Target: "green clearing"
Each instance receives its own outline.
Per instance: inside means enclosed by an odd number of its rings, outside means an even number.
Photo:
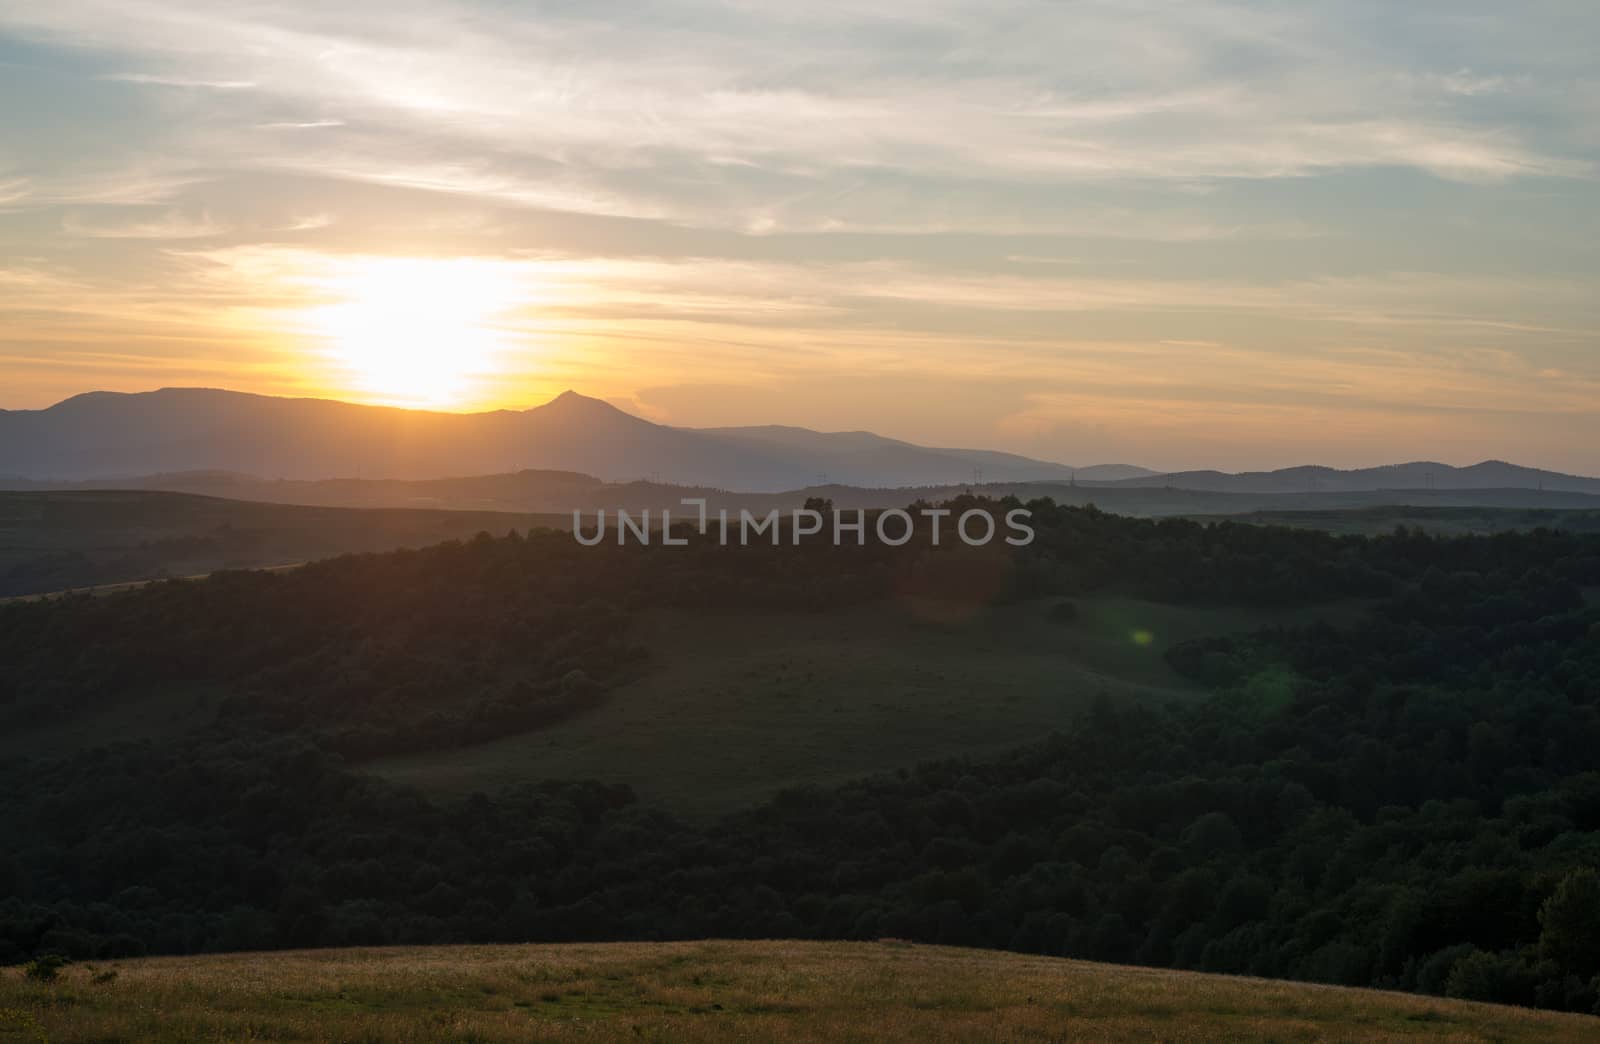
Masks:
[[[575,719],[472,747],[385,759],[368,765],[370,771],[444,797],[529,781],[586,778],[629,783],[643,800],[688,816],[712,815],[755,803],[786,786],[835,783],[928,760],[1000,751],[1067,727],[1095,698],[1157,700],[1192,698],[1199,689],[1166,665],[1165,650],[1188,639],[1279,624],[1353,618],[1363,610],[1358,604],[1284,611],[1176,607],[1114,597],[1076,599],[1077,619],[1066,623],[1051,617],[1056,600],[962,611],[937,602],[892,602],[821,614],[655,614],[644,619],[640,636],[651,652],[647,676],[614,692],[601,706]]]
[[[1118,966],[996,952],[917,946],[885,940],[877,943],[726,942],[450,947],[310,951],[151,959],[66,968],[54,983],[28,982],[20,969],[0,969],[0,1041],[84,1044],[88,1042],[361,1041],[370,1044],[484,1044],[561,1039],[648,1041],[1319,1041],[1579,1042],[1597,1039],[1599,1019],[1417,996]]]

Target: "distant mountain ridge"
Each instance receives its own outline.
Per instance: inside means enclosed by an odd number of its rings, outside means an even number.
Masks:
[[[731,491],[724,488],[636,481],[610,482],[571,472],[526,470],[516,473],[416,480],[343,478],[312,480],[265,479],[223,471],[190,472],[99,480],[48,481],[0,478],[0,491],[44,492],[91,491],[159,491],[263,503],[342,508],[419,508],[569,515],[575,511],[591,516],[597,511],[671,511],[676,518],[684,518],[683,498],[705,498],[710,512],[749,510],[757,513],[798,508],[811,498],[825,498],[842,510],[902,507],[916,500],[937,504],[971,492],[995,498],[1013,496],[1023,501],[1048,497],[1060,505],[1093,505],[1112,514],[1146,517],[1197,517],[1214,520],[1260,513],[1333,513],[1415,507],[1426,512],[1462,509],[1527,512],[1515,522],[1530,527],[1551,522],[1537,514],[1563,511],[1600,512],[1600,494],[1513,489],[1237,493],[1051,481],[876,488],[830,484],[776,491]]]
[[[1263,472],[1190,471],[1162,474],[1129,465],[1070,466],[992,450],[926,447],[862,431],[828,433],[790,426],[695,428],[659,425],[571,391],[530,410],[458,414],[204,389],[169,388],[147,393],[91,392],[42,410],[0,411],[0,474],[14,486],[37,482],[91,482],[102,488],[118,479],[137,479],[141,488],[197,488],[196,473],[224,472],[254,482],[347,479],[413,481],[512,475],[529,471],[564,472],[605,482],[646,481],[762,494],[825,486],[880,489],[1035,483],[1067,484],[1096,489],[1163,490],[1267,495],[1399,491],[1525,490],[1600,495],[1600,480],[1490,461],[1463,468],[1430,461],[1348,471],[1311,465]],[[151,485],[165,475],[180,481]]]
[[[1418,462],[1362,469],[1342,470],[1318,466],[1300,466],[1273,471],[1232,474],[1215,471],[1195,471],[1133,477],[1106,484],[1125,488],[1171,488],[1209,492],[1244,493],[1292,493],[1445,490],[1521,489],[1557,492],[1600,493],[1600,479],[1519,466],[1502,461],[1487,461],[1467,467],[1457,467],[1437,462]]]
[[[927,448],[863,432],[824,433],[795,428],[693,429],[656,424],[571,391],[530,410],[458,414],[202,389],[174,388],[145,393],[87,393],[38,411],[0,411],[0,476],[38,480],[82,480],[197,471],[226,471],[267,478],[303,480],[335,478],[421,479],[544,470],[578,471],[610,482],[637,479],[752,491],[778,491],[824,482],[866,486],[916,486],[971,481],[1042,481],[1071,478],[1079,470],[1062,464],[987,451]],[[1119,479],[1152,474],[1144,468],[1105,466],[1082,470],[1099,478]]]

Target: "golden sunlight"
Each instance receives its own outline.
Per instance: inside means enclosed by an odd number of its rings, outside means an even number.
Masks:
[[[515,284],[501,265],[473,259],[366,258],[330,276],[321,286],[334,301],[307,313],[311,331],[326,341],[331,360],[351,389],[392,404],[447,406],[462,404],[477,385],[497,372],[502,344],[496,321],[518,303]]]

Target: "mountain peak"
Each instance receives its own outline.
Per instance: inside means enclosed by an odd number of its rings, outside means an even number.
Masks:
[[[581,394],[569,388],[544,405],[532,408],[537,411],[553,411],[565,414],[579,413],[590,414],[628,414],[604,400]]]
[[[565,405],[600,405],[607,406],[611,405],[603,400],[581,394],[569,388],[544,405],[548,406]]]

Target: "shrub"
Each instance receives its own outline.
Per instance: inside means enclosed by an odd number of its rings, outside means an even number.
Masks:
[[[1445,988],[1446,995],[1453,998],[1494,1003],[1528,1006],[1534,1003],[1538,976],[1534,969],[1515,952],[1490,953],[1475,950],[1456,962],[1449,975]]]
[[[1420,992],[1435,995],[1445,995],[1446,985],[1456,964],[1465,957],[1477,951],[1471,944],[1458,944],[1437,951],[1425,958],[1417,969],[1415,979],[1415,988]]]
[[[69,957],[53,954],[40,956],[24,966],[24,975],[33,981],[48,983],[56,981],[62,968],[71,963]]]

